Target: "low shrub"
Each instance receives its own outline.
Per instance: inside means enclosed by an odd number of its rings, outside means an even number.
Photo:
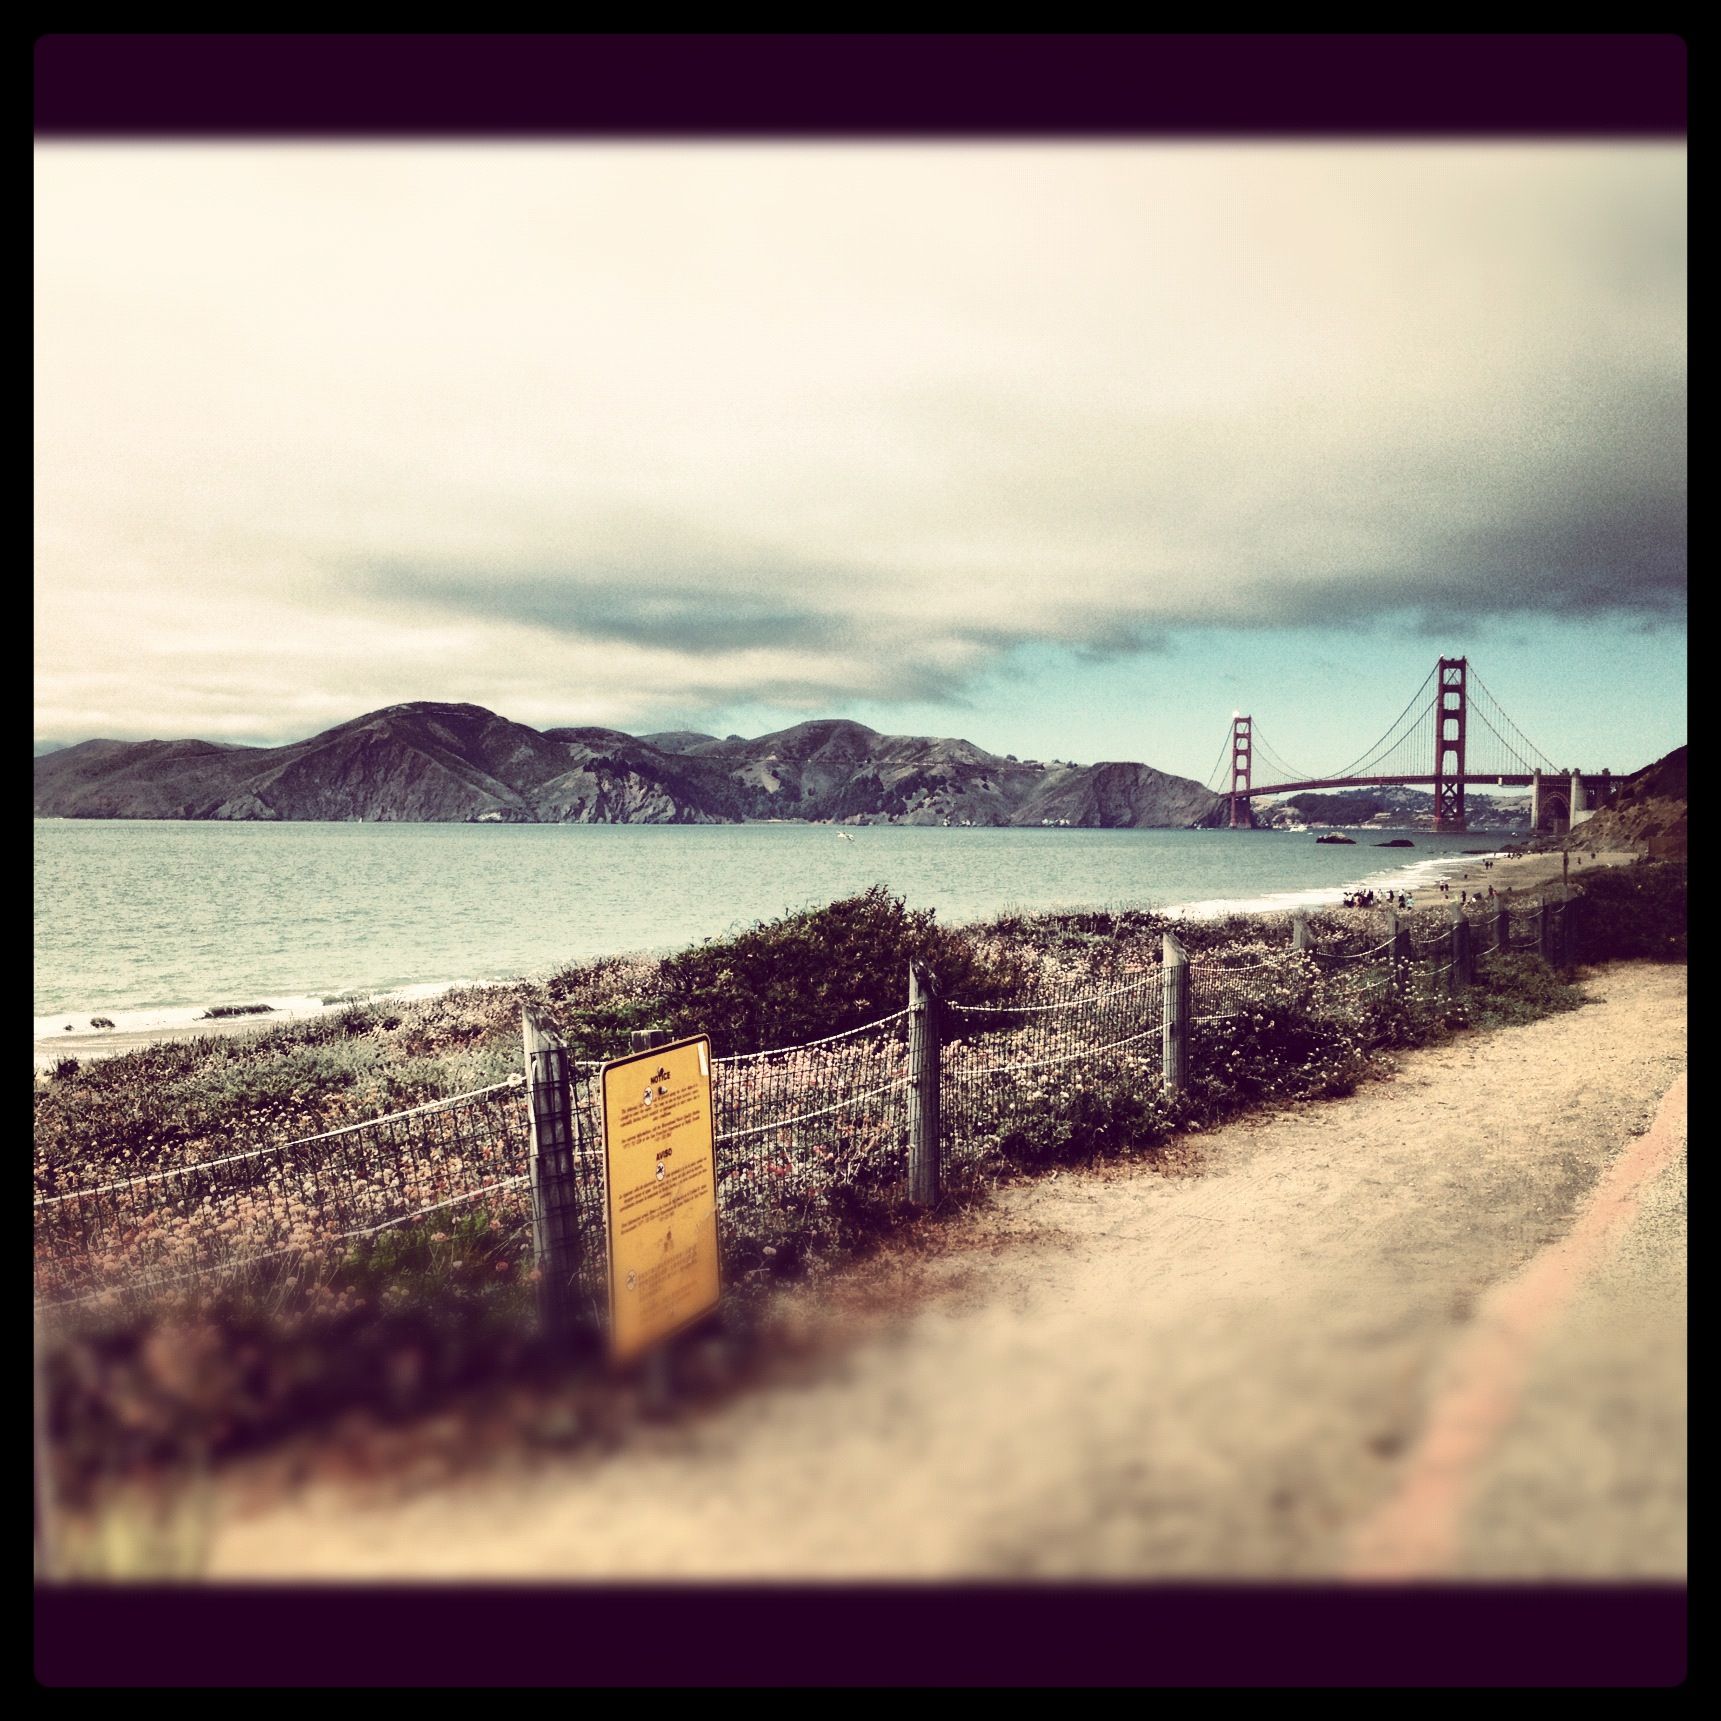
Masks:
[[[1687,960],[1687,864],[1682,861],[1646,860],[1632,866],[1598,869],[1585,877],[1575,930],[1578,960],[1589,963],[1632,958],[1683,962]]]
[[[1207,1119],[1216,1120],[1260,1104],[1307,1097],[1344,1095],[1352,1091],[1367,1071],[1369,1048],[1382,1042],[1360,1022],[1288,999],[1249,1007],[1237,1015],[1193,1027],[1190,1044],[1190,1088],[1196,1102]]]
[[[1008,995],[1025,977],[1029,966],[1016,954],[936,924],[933,910],[912,910],[879,885],[858,896],[763,923],[732,937],[706,942],[664,960],[659,971],[665,1023],[677,1035],[710,1031],[719,1056],[809,1041],[862,1025],[905,1007],[909,963],[925,963],[946,1000],[968,1003],[987,1002]]]
[[[1170,1097],[1159,1083],[1156,1057],[1125,1055],[1115,1058],[1104,1072],[1071,1079],[1069,1073],[1029,1071],[1011,1074],[965,1096],[945,1117],[946,1153],[954,1181],[988,1164],[1027,1170],[1106,1157],[1147,1154],[1167,1140],[1192,1109],[1188,1101]]]
[[[58,1483],[74,1502],[107,1478],[199,1460],[229,1458],[358,1409],[386,1420],[420,1415],[453,1391],[549,1360],[530,1316],[531,1290],[518,1266],[518,1238],[480,1211],[446,1225],[383,1234],[338,1262],[303,1261],[283,1280],[278,1273],[250,1284],[218,1282],[135,1313],[63,1332],[42,1357]]]
[[[1489,1028],[1521,1025],[1580,1006],[1584,1001],[1579,990],[1534,952],[1493,953],[1477,963],[1467,1002],[1475,1026]]]

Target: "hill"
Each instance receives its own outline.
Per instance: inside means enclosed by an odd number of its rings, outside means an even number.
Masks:
[[[1217,799],[1201,785],[1138,764],[1052,765],[997,756],[960,739],[883,735],[859,722],[819,719],[751,739],[675,731],[641,738],[597,726],[535,730],[474,705],[416,702],[387,707],[282,748],[236,747],[196,740],[82,743],[35,759],[34,810],[39,817],[454,822],[708,823],[768,819],[990,826],[1044,824],[1112,828],[1189,825],[1209,817]]]
[[[1685,860],[1688,853],[1687,819],[1688,793],[1687,746],[1682,746],[1624,780],[1612,806],[1600,810],[1564,837],[1565,846],[1576,848],[1612,847],[1637,849],[1656,859]]]
[[[1341,791],[1309,791],[1291,795],[1264,814],[1265,821],[1277,827],[1300,822],[1311,828],[1326,826],[1359,827],[1371,824],[1390,825],[1396,828],[1432,828],[1434,799],[1428,790],[1388,785]],[[1477,830],[1528,830],[1530,800],[1527,794],[1488,795],[1471,786],[1467,793],[1468,826]]]

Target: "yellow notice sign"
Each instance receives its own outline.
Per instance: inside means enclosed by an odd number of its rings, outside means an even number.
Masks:
[[[611,1355],[617,1361],[630,1360],[717,1306],[719,1295],[710,1040],[702,1036],[606,1064],[601,1077],[611,1275]]]

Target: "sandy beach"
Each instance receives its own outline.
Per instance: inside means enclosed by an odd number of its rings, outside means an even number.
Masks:
[[[312,1012],[271,1011],[265,1014],[207,1019],[179,1026],[133,1029],[93,1029],[86,1025],[58,1035],[36,1036],[34,1043],[35,1065],[38,1071],[51,1067],[58,1059],[70,1056],[82,1059],[118,1055],[153,1045],[253,1033],[291,1021],[302,1020]]]
[[[1453,893],[1477,885],[1485,893],[1490,883],[1498,894],[1515,897],[1536,896],[1549,892],[1558,895],[1563,879],[1575,887],[1589,874],[1603,867],[1634,864],[1640,857],[1639,851],[1627,849],[1599,850],[1592,861],[1588,851],[1533,853],[1495,859],[1491,868],[1484,869],[1484,856],[1458,857],[1444,876]]]

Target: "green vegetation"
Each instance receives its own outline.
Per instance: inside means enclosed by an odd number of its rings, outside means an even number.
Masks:
[[[1585,1001],[1576,986],[1532,952],[1491,955],[1479,964],[1465,1004],[1472,1024],[1483,1030],[1522,1025],[1550,1015],[1579,1007]]]
[[[1687,862],[1667,860],[1646,860],[1629,867],[1595,869],[1583,879],[1582,904],[1576,927],[1579,960],[1589,963],[1634,958],[1684,962],[1687,958]]]
[[[1364,823],[1387,808],[1387,802],[1378,795],[1365,791],[1322,793],[1304,792],[1289,797],[1286,804],[1302,815],[1306,822],[1330,825],[1355,825]]]
[[[857,897],[784,917],[727,939],[711,941],[664,960],[659,974],[665,1024],[678,1034],[710,1030],[720,1055],[792,1044],[857,1027],[903,1008],[910,962],[926,963],[945,999],[968,1003],[989,1002],[1008,996],[1024,979],[1025,965],[957,930],[937,926],[932,910],[913,910],[877,885]]]

